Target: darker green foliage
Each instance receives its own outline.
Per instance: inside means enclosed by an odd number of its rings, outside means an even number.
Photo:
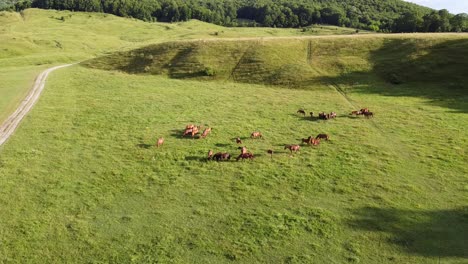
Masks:
[[[236,26],[243,25],[242,21],[251,21],[250,26],[280,27],[284,28],[309,26],[315,24],[327,24],[365,29],[374,31],[389,32],[457,32],[468,31],[468,18],[466,14],[452,15],[446,9],[438,11],[399,0],[386,1],[382,0],[333,0],[329,1],[319,0],[283,0],[277,1],[269,0],[257,1],[249,0],[221,1],[171,0],[66,0],[61,1],[45,0],[31,0],[17,1],[9,0],[6,4],[0,5],[0,10],[5,9],[21,10],[31,6],[40,8],[49,9],[95,12],[103,12],[125,17],[132,17],[148,21],[176,22],[197,19],[207,22],[229,26]]]

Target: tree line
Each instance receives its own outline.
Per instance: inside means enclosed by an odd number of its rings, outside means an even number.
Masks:
[[[439,11],[399,0],[3,0],[6,1],[0,9],[21,10],[31,7],[50,9],[108,13],[125,17],[131,17],[147,21],[175,22],[196,19],[207,22],[227,26],[258,26],[288,28],[306,27],[315,24],[325,24],[363,29],[379,32],[468,32],[468,14],[462,14],[453,15],[444,9]]]

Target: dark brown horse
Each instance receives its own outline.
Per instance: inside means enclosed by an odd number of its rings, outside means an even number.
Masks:
[[[307,138],[303,138],[301,139],[302,143],[309,144],[311,143],[311,137]]]
[[[215,154],[214,153],[213,158],[214,160],[219,161],[226,160],[230,160],[231,156],[229,153],[223,153],[219,152]]]
[[[266,153],[270,154],[272,160],[272,156],[274,152],[272,152],[274,151],[270,149],[266,151],[268,152]]]
[[[326,120],[330,119],[330,114],[325,114],[324,112],[320,112],[322,113],[319,113],[318,117],[320,118],[318,119]]]
[[[254,156],[252,153],[250,153],[246,152],[248,153],[243,153],[239,155],[236,159],[238,162],[240,159],[245,160],[243,159],[248,159],[253,160]]]
[[[330,136],[329,138],[329,135],[325,134],[319,134],[314,138],[317,139],[322,139],[329,140]]]
[[[304,117],[306,114],[305,110],[301,109],[300,109],[296,112],[303,115]]]

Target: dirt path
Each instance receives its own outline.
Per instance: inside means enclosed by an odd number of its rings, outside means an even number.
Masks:
[[[32,108],[37,101],[45,85],[45,82],[49,74],[50,73],[55,70],[73,65],[74,64],[68,64],[66,65],[56,66],[48,69],[42,72],[36,79],[32,88],[26,97],[21,103],[15,112],[8,117],[3,124],[0,124],[0,146],[8,140],[8,139],[14,132],[22,120],[25,116]]]

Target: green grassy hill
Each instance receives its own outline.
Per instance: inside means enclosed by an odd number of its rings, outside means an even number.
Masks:
[[[77,62],[117,51],[128,50],[151,44],[184,39],[220,38],[271,36],[298,36],[324,34],[350,34],[355,33],[353,29],[328,26],[313,27],[305,31],[297,29],[247,28],[227,28],[194,20],[182,23],[149,23],[134,19],[122,18],[107,14],[60,11],[32,9],[28,9],[20,13],[8,12],[0,12],[0,75],[2,79],[0,86],[0,120],[4,120],[14,110],[30,88],[35,77],[42,70],[53,65],[64,63]]]
[[[116,53],[81,63],[88,67],[109,70],[117,70],[132,74],[159,74],[178,79],[213,80],[261,84],[313,90],[317,84],[333,85],[342,93],[356,89],[366,92],[375,92],[387,95],[398,94],[425,97],[462,111],[467,111],[466,107],[438,99],[466,98],[468,76],[464,73],[468,66],[468,60],[460,59],[468,56],[468,39],[466,34],[398,34],[392,35],[329,36],[290,38],[251,38],[220,40],[204,40],[161,43],[129,51]],[[414,90],[414,86],[422,87]],[[379,86],[383,89],[374,89]]]
[[[463,72],[468,66],[467,60],[459,60],[468,56],[468,39],[466,35],[454,34],[408,34],[403,35],[365,35],[361,36],[293,38],[254,38],[222,40],[203,40],[179,42],[170,42],[148,46],[134,50],[114,54],[85,62],[86,66],[110,70],[118,70],[134,74],[162,74],[181,79],[192,78],[203,80],[231,80],[241,82],[264,84],[276,84],[302,87],[325,77],[336,77],[342,81],[360,74],[374,75],[394,84],[399,84],[413,81],[428,82],[436,82],[450,80],[455,83],[465,82],[467,77]]]

